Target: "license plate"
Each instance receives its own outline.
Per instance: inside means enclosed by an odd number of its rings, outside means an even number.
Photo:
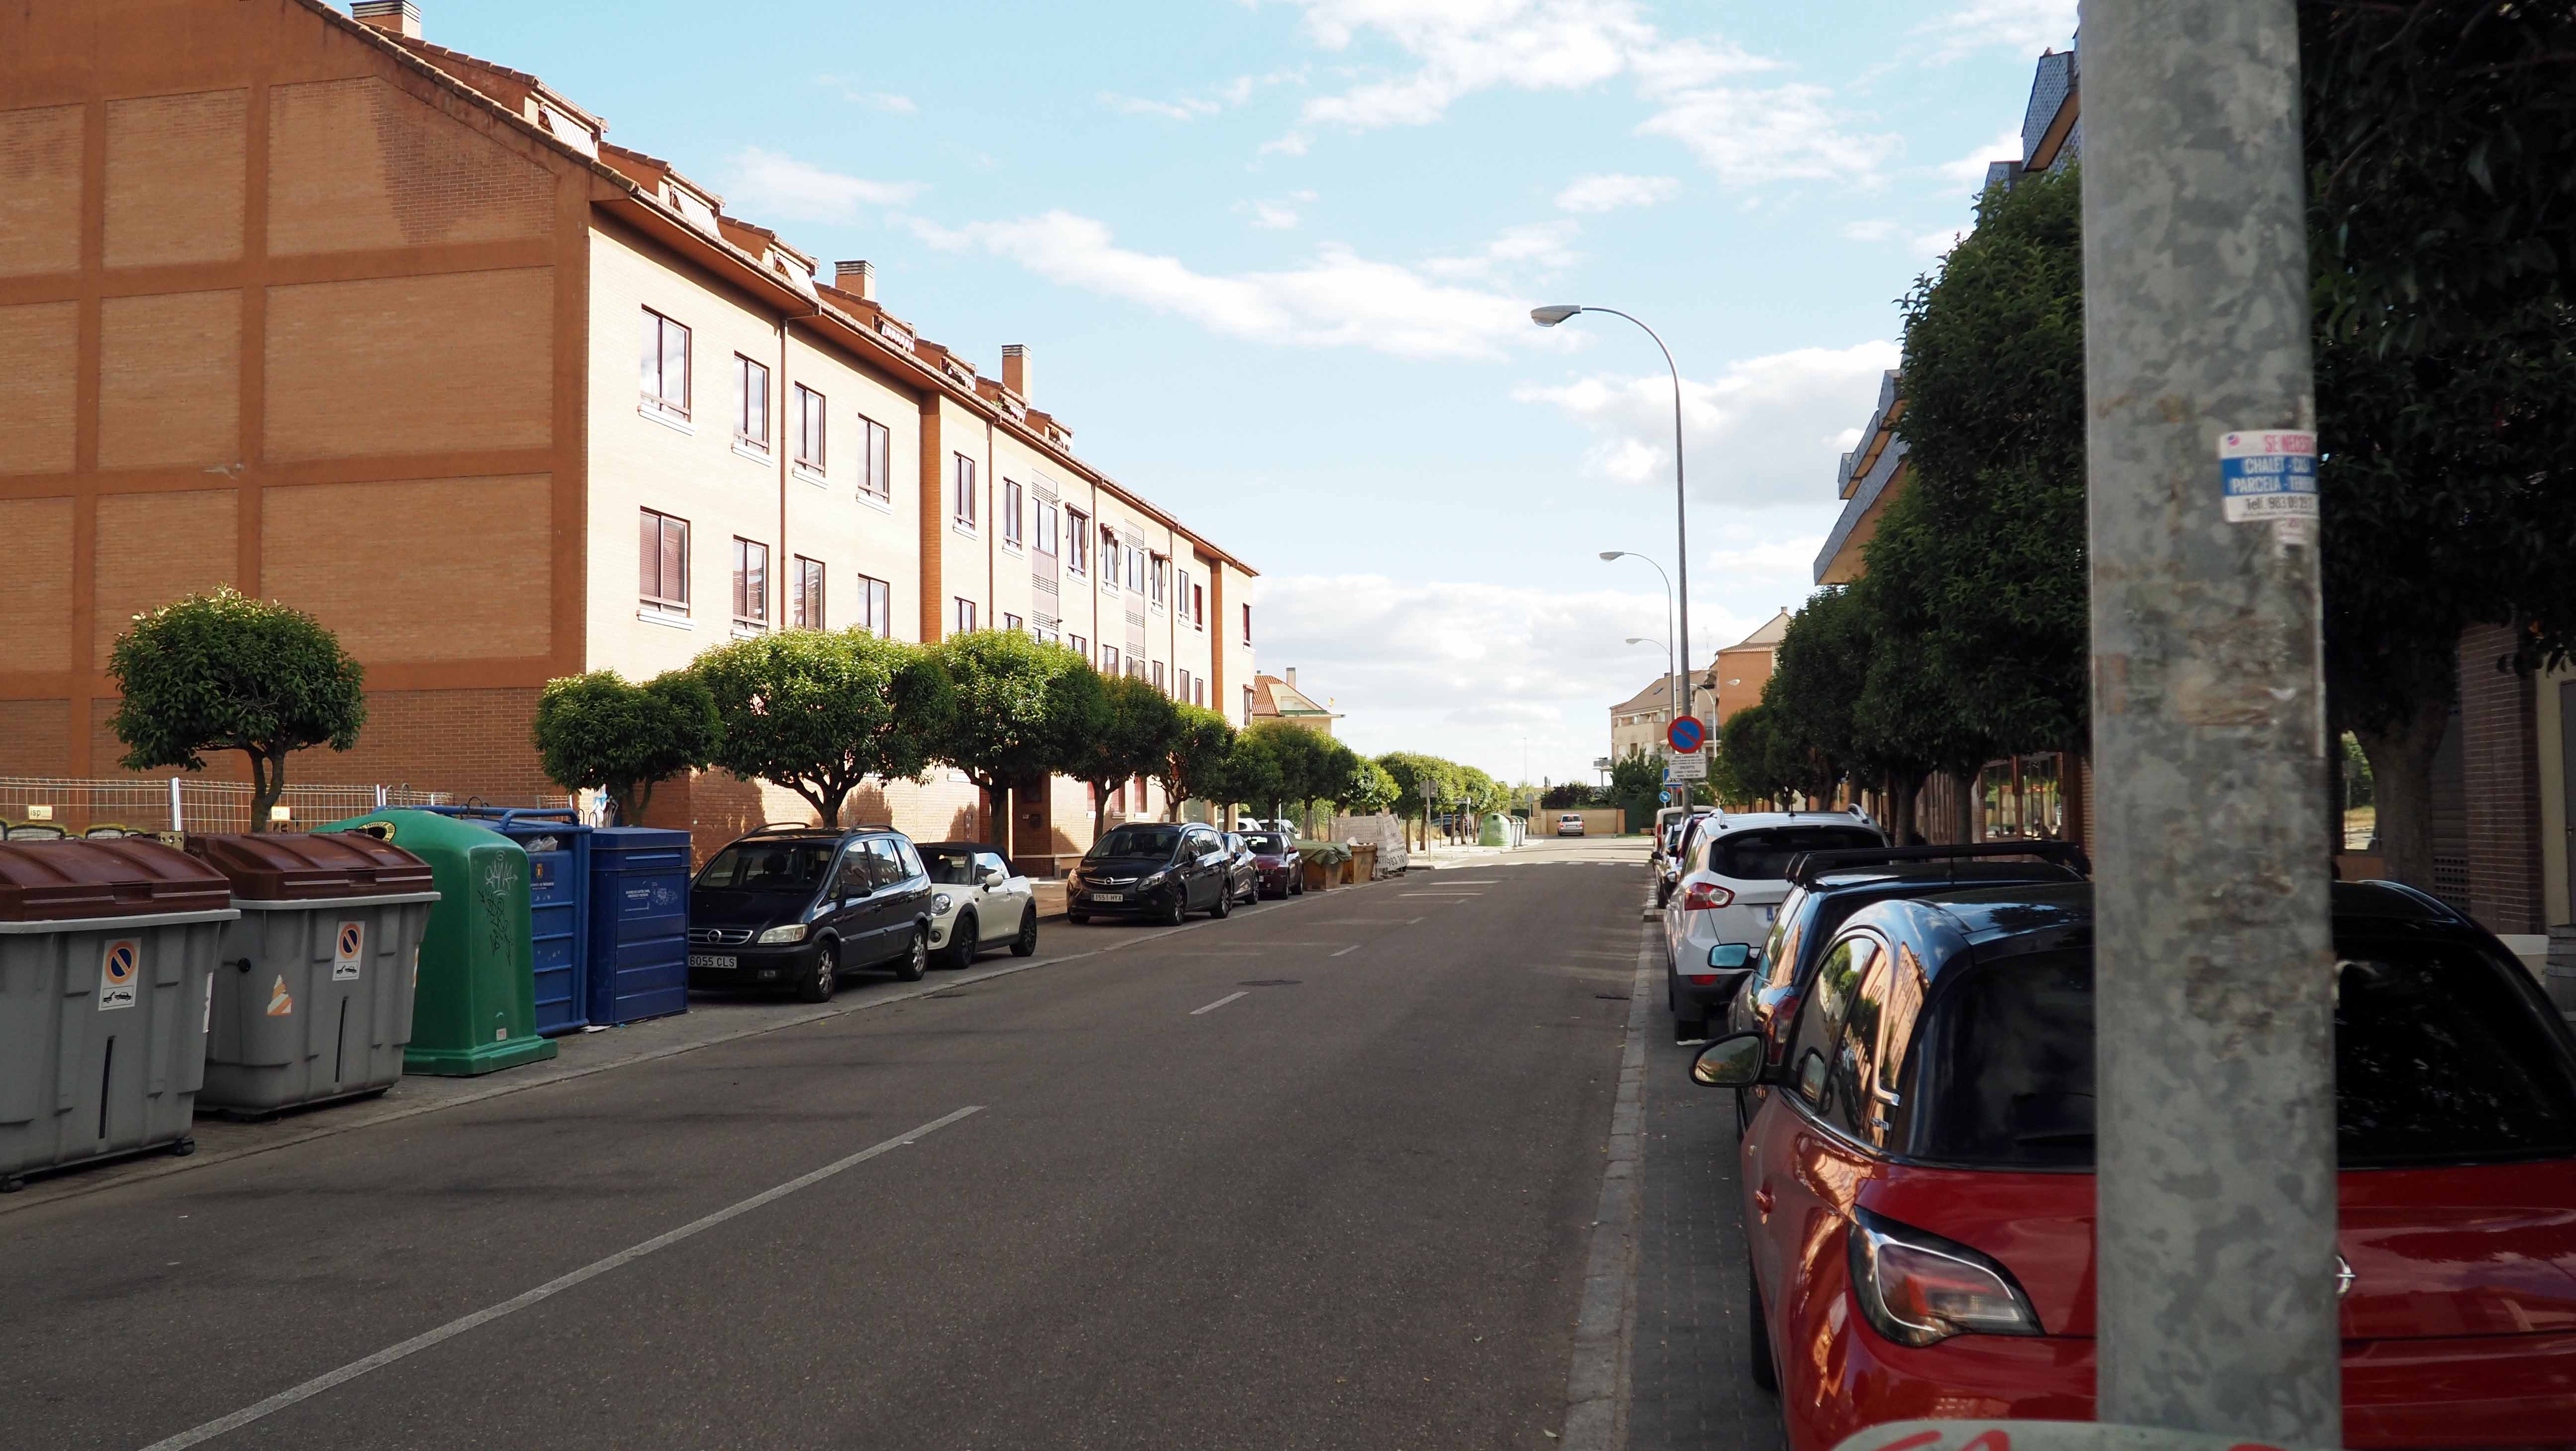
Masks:
[[[739,968],[738,957],[727,955],[691,954],[688,959],[688,967],[693,970],[706,970],[731,971]]]
[[[1123,892],[1095,892],[1090,894],[1093,901],[1100,902],[1123,902],[1126,898]]]

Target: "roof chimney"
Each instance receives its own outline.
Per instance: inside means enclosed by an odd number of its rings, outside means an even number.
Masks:
[[[1021,398],[1024,403],[1030,398],[1030,384],[1028,350],[1024,344],[1004,345],[1002,352],[1002,385]]]
[[[1296,680],[1297,674],[1295,667],[1286,667],[1284,674],[1284,681],[1288,688],[1293,691],[1297,688]]]
[[[834,286],[842,291],[854,294],[866,301],[876,302],[875,273],[872,263],[864,260],[842,260],[835,263]]]
[[[414,0],[352,0],[351,14],[358,22],[392,35],[415,40],[422,37],[421,11]]]

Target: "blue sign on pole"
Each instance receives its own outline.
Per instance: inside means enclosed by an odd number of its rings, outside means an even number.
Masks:
[[[1701,749],[1706,739],[1706,727],[1696,716],[1683,715],[1671,722],[1667,730],[1667,741],[1675,751],[1684,754],[1694,753]]]

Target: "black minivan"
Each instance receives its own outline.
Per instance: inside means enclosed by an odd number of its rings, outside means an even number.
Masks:
[[[788,987],[809,1003],[830,1001],[841,972],[889,964],[900,981],[921,980],[928,960],[934,892],[913,842],[892,827],[763,827],[727,845],[697,874],[690,893],[688,981],[692,988]]]
[[[1213,918],[1229,916],[1235,899],[1230,871],[1231,855],[1221,835],[1209,826],[1192,823],[1130,823],[1114,826],[1086,853],[1068,884],[1068,922],[1079,925],[1094,915],[1134,915],[1177,925],[1189,911],[1206,910]]]

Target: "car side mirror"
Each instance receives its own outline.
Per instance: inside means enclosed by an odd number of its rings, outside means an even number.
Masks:
[[[1695,1057],[1690,1071],[1694,1082],[1703,1086],[1741,1089],[1754,1087],[1763,1082],[1767,1056],[1764,1038],[1760,1034],[1747,1032],[1721,1037],[1708,1045]]]
[[[997,888],[1003,885],[1007,878],[1003,872],[996,870],[989,870],[982,875],[982,884],[987,888]]]
[[[1720,970],[1739,970],[1749,967],[1756,953],[1748,943],[1727,943],[1711,946],[1708,957],[1708,967]]]

